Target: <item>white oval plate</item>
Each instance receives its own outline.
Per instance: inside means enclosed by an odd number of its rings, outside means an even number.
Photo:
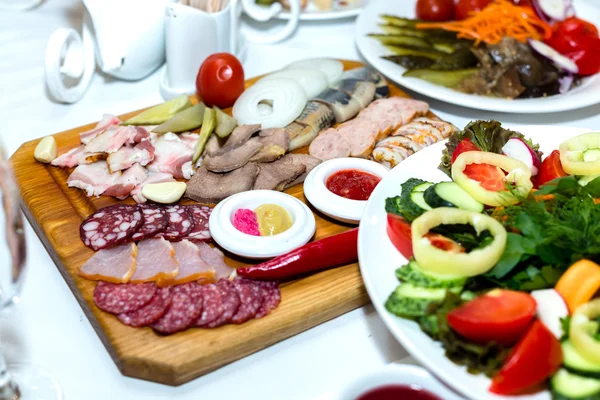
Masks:
[[[600,102],[600,73],[584,79],[580,86],[564,94],[534,99],[519,99],[511,100],[466,94],[415,78],[407,78],[402,76],[406,70],[402,67],[380,57],[391,54],[380,42],[367,36],[368,33],[379,33],[383,31],[378,27],[380,14],[389,14],[411,18],[415,18],[415,10],[416,0],[405,0],[399,1],[377,0],[372,2],[361,12],[356,24],[356,40],[359,51],[371,65],[390,79],[409,89],[424,95],[449,103],[472,108],[491,111],[518,113],[544,113],[564,111],[586,107]],[[577,15],[593,23],[600,28],[600,8],[596,8],[581,1],[574,2]]]
[[[408,261],[398,252],[389,239],[386,232],[386,213],[384,209],[385,198],[400,194],[400,185],[412,176],[433,182],[448,181],[448,176],[437,168],[441,159],[446,139],[420,151],[409,157],[392,170],[389,175],[380,182],[369,199],[359,227],[358,248],[360,270],[368,293],[375,308],[387,327],[395,337],[415,359],[451,387],[472,400],[519,400],[523,399],[536,400],[550,400],[550,395],[547,391],[528,396],[500,396],[489,393],[490,379],[481,375],[477,376],[467,373],[466,369],[455,364],[444,356],[443,348],[423,333],[416,323],[393,315],[385,309],[384,303],[398,284],[394,271]],[[567,139],[594,129],[551,126],[505,126],[505,127],[521,132],[535,143],[540,143],[540,150],[547,155],[559,147],[560,143]]]
[[[363,5],[353,8],[331,11],[321,11],[315,6],[310,1],[305,10],[301,11],[299,19],[306,21],[331,20],[355,17],[359,15],[363,9]],[[290,12],[284,11],[275,16],[274,18],[282,20],[288,20],[290,17]],[[360,3],[366,4],[368,0],[364,0]]]

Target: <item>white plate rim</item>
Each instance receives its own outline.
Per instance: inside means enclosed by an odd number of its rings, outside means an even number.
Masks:
[[[356,21],[355,40],[360,54],[375,68],[391,80],[409,89],[429,97],[448,103],[471,108],[489,111],[524,114],[537,113],[546,113],[566,111],[582,108],[600,103],[600,97],[596,94],[600,92],[600,73],[585,79],[581,85],[565,94],[544,98],[509,100],[466,94],[414,78],[405,78],[401,75],[405,69],[379,57],[386,51],[381,44],[365,35],[368,33],[381,31],[376,25],[377,15],[385,12],[394,14],[386,0],[374,0],[365,6]],[[600,10],[583,2],[575,2],[575,7],[578,15],[592,15],[597,16],[599,20],[592,20],[600,28]],[[406,10],[414,10],[417,0],[404,0],[395,4]],[[412,14],[405,14],[410,17],[414,17],[414,11],[408,11]]]
[[[365,7],[359,7],[345,10],[330,11],[322,12],[301,12],[300,15],[299,20],[308,21],[332,20],[339,19],[355,17],[359,15]],[[273,18],[283,20],[290,20],[290,12],[285,11],[278,14]]]

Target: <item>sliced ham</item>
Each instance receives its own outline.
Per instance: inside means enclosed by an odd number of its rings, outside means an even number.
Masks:
[[[215,279],[218,280],[222,278],[226,278],[229,279],[233,277],[235,273],[235,269],[227,265],[224,260],[224,255],[219,249],[210,247],[208,244],[202,242],[198,242],[194,244],[200,249],[200,255],[204,261],[214,269],[215,273]]]
[[[172,133],[168,133],[161,136],[154,141],[155,152],[154,159],[147,167],[151,172],[160,172],[167,173],[176,178],[184,178],[186,174],[191,177],[192,169],[191,163],[195,148],[198,138],[198,134],[182,134],[182,138]]]
[[[158,172],[149,172],[146,179],[141,183],[136,186],[130,193],[131,197],[138,203],[144,203],[148,200],[142,195],[142,190],[145,185],[151,183],[156,183],[171,182],[176,181],[171,174]]]
[[[102,119],[98,123],[95,128],[85,132],[80,133],[80,139],[81,143],[86,144],[98,135],[103,132],[111,126],[118,125],[121,121],[116,116],[108,114],[104,114]]]
[[[79,268],[78,275],[91,280],[100,280],[115,283],[127,283],[136,269],[136,257],[138,253],[138,249],[135,243],[130,243],[106,249],[103,249],[98,251]]]
[[[108,156],[104,153],[89,153],[85,151],[85,146],[81,145],[62,154],[55,159],[51,163],[52,165],[64,168],[70,168],[75,167],[79,165],[85,164],[89,164],[104,159]]]
[[[115,152],[108,155],[107,162],[111,172],[123,170],[127,169],[136,163],[142,166],[145,166],[153,160],[155,151],[154,145],[149,140],[145,139],[141,141],[141,142],[134,146],[124,146]]]
[[[99,196],[112,186],[118,184],[121,177],[121,172],[109,173],[108,166],[105,161],[100,161],[90,164],[85,164],[77,166],[73,172],[69,176],[67,180],[67,186],[78,188],[86,191],[88,197]]]
[[[175,259],[179,265],[178,275],[172,279],[166,279],[159,281],[159,286],[163,286],[169,284],[181,284],[194,281],[207,282],[211,282],[215,280],[215,270],[201,257],[199,248],[193,243],[187,240],[172,243],[175,253]]]
[[[137,143],[150,136],[149,132],[144,127],[128,126],[112,126],[94,138],[86,144],[85,150],[88,152],[94,152],[113,153],[117,151],[126,144],[132,144]]]
[[[138,253],[136,259],[136,268],[134,273],[130,279],[130,283],[138,283],[162,280],[168,280],[177,276],[178,272],[178,264],[175,258],[175,251],[171,243],[163,238],[152,238],[138,242]]]
[[[145,181],[148,175],[148,171],[139,164],[136,163],[130,168],[125,171],[118,180],[117,183],[106,189],[104,195],[117,197],[121,200],[127,198],[134,189],[143,182]]]
[[[335,128],[328,129],[317,136],[310,146],[309,153],[313,156],[323,160],[350,156],[365,158],[369,157],[376,143],[387,136],[394,130],[400,126],[408,123],[416,117],[426,114],[429,108],[427,103],[416,100],[398,97],[377,100],[361,111],[355,119],[346,122]]]

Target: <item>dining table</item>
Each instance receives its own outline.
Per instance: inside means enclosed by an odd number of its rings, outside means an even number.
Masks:
[[[9,363],[30,363],[48,370],[58,381],[64,399],[216,399],[330,399],[336,391],[356,378],[394,362],[401,362],[409,354],[389,332],[370,303],[177,387],[131,378],[121,374],[36,234],[27,223],[27,265],[20,295],[14,305],[0,314],[0,334],[1,350]],[[164,100],[159,91],[159,69],[140,81],[121,81],[97,72],[83,98],[75,104],[61,104],[50,97],[44,83],[45,50],[49,38],[56,29],[66,27],[81,30],[84,6],[81,0],[46,0],[34,9],[24,12],[0,11],[0,137],[9,155],[14,153],[24,142],[97,121],[106,113],[118,115],[160,103]],[[297,60],[312,57],[328,57],[364,61],[355,44],[355,17],[315,21],[301,21],[298,28],[290,38],[275,44],[249,44],[243,63],[246,78],[268,73]],[[600,131],[600,104],[572,111],[542,114],[510,114],[476,110],[449,104],[405,90],[412,97],[426,101],[437,116],[461,128],[473,119],[497,119],[505,125],[553,125],[581,127]],[[243,17],[242,31],[269,36],[283,27],[284,21],[257,22]]]

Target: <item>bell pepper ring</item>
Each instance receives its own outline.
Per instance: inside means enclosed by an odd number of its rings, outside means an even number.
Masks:
[[[600,317],[600,297],[581,306],[573,313],[570,325],[569,336],[571,342],[580,355],[591,362],[600,363],[600,342],[593,337],[594,331],[598,329],[598,323],[591,320]]]
[[[559,145],[560,159],[564,171],[569,174],[576,175],[595,175],[600,174],[600,132],[590,132],[575,137],[565,141]]]
[[[502,224],[493,218],[483,214],[454,208],[441,207],[426,212],[412,222],[412,238],[414,257],[419,265],[424,271],[444,275],[456,275],[468,277],[485,273],[495,266],[501,257],[506,247],[507,233]],[[470,224],[474,228],[478,235],[487,230],[493,237],[493,241],[482,249],[475,249],[468,253],[445,251],[433,245],[430,239],[426,235],[432,229],[440,225],[449,225],[452,224]]]
[[[451,170],[452,179],[462,188],[466,191],[476,200],[488,206],[505,206],[515,204],[519,202],[521,198],[525,198],[529,194],[533,187],[531,180],[531,171],[523,162],[506,156],[494,153],[488,152],[469,151],[461,154],[456,159]],[[506,182],[515,184],[516,186],[513,192],[505,191],[492,191],[484,189],[479,182],[468,177],[464,172],[465,167],[472,164],[486,164],[498,167],[507,173],[505,178]]]

